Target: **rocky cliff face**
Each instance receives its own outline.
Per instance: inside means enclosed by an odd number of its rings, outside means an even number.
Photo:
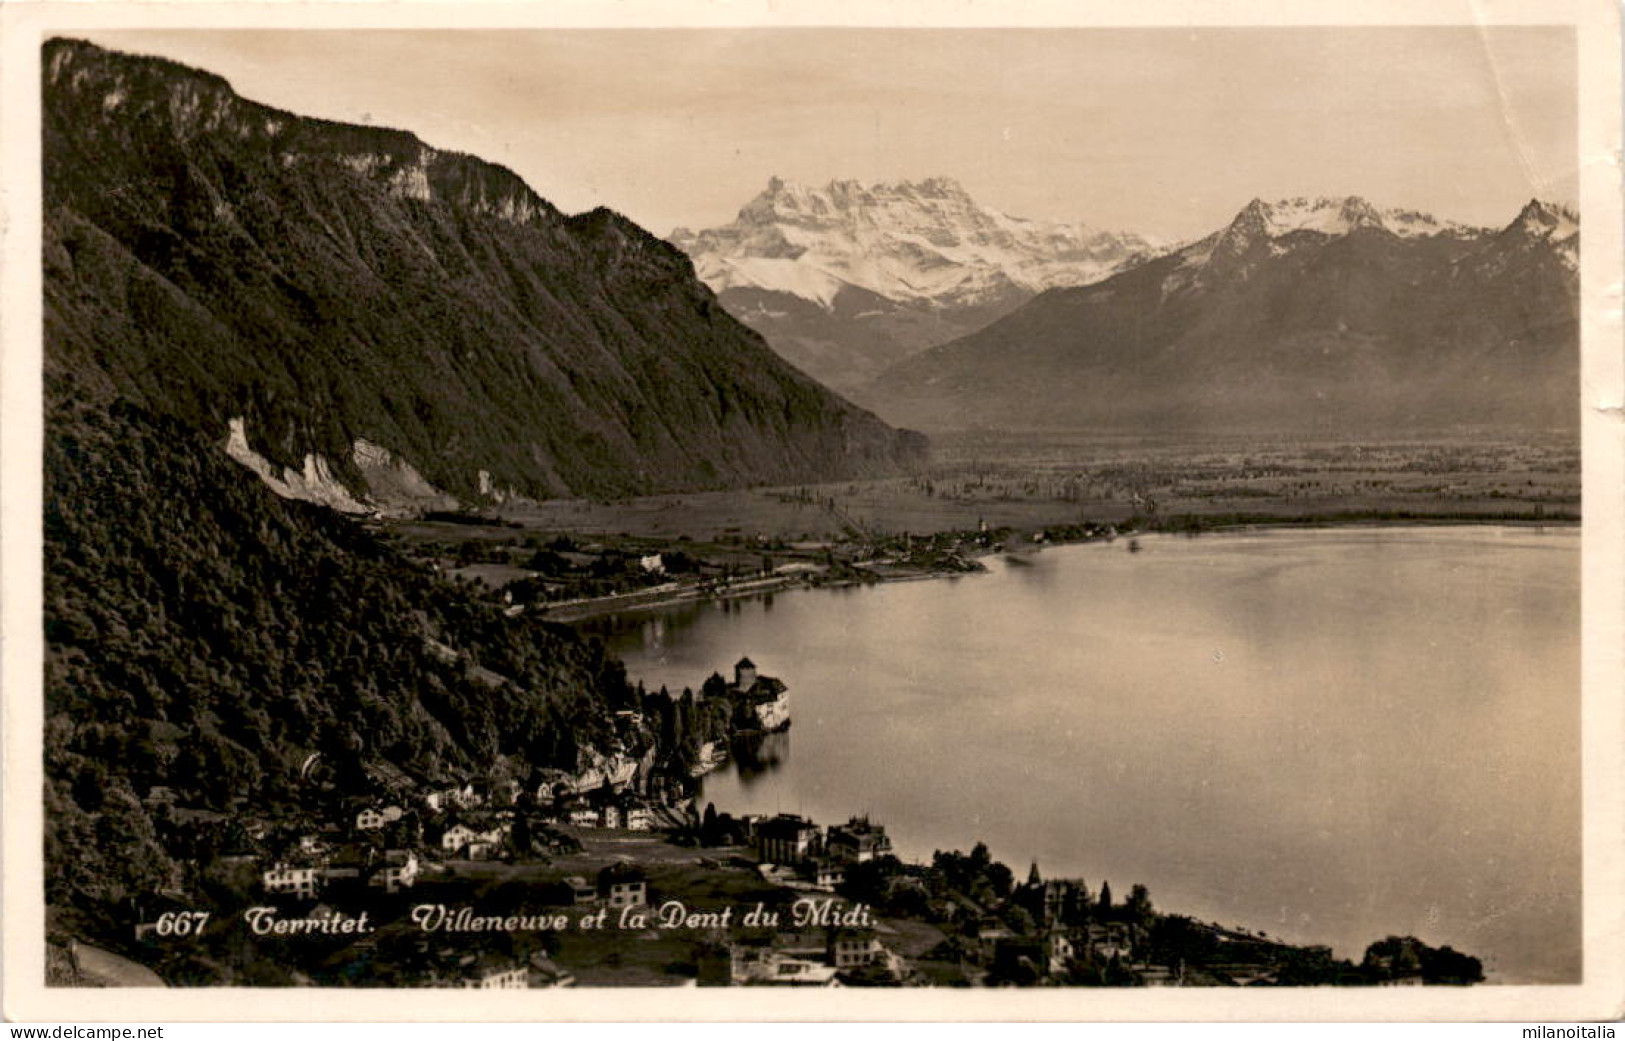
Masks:
[[[907,355],[979,328],[1047,288],[1093,282],[1154,251],[1139,236],[1007,216],[977,203],[955,180],[938,177],[915,182],[870,184],[838,180],[817,189],[775,179],[727,225],[697,232],[677,228],[670,239],[694,258],[699,275],[733,314],[762,333],[780,354],[832,386],[851,389]]]
[[[306,119],[242,99],[221,78],[169,62],[114,53],[59,39],[44,52],[45,254],[48,388],[56,399],[126,400],[210,432],[224,445],[236,419],[246,444],[279,478],[319,470],[364,502],[409,487],[418,499],[621,494],[849,476],[894,468],[922,451],[919,436],[893,430],[789,367],[718,305],[682,253],[607,209],[567,218],[500,166],[431,148],[404,132]]]
[[[1013,428],[1056,427],[1147,433],[1175,430],[1298,431],[1375,434],[1452,428],[1571,429],[1578,425],[1578,220],[1563,207],[1533,201],[1504,229],[1470,228],[1349,198],[1254,201],[1214,234],[1088,287],[1048,291],[984,330],[899,363],[863,392],[889,419],[938,430],[979,425]]]

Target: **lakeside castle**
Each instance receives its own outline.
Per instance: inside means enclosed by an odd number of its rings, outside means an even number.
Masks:
[[[737,712],[743,729],[759,729],[768,733],[785,729],[790,725],[789,697],[786,685],[775,677],[759,675],[755,664],[747,657],[743,657],[734,667],[734,680],[730,687],[730,693],[738,707]]]

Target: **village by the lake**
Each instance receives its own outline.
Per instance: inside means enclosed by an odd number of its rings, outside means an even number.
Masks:
[[[791,727],[790,691],[747,657],[694,691],[645,693],[640,706],[617,711],[620,750],[577,773],[549,772],[530,778],[427,778],[371,767],[339,786],[346,768],[314,755],[300,765],[303,810],[284,819],[196,808],[167,786],[152,788],[144,800],[167,835],[194,851],[170,891],[131,901],[123,954],[74,942],[51,946],[51,977],[62,984],[107,984],[144,978],[180,985],[224,982],[497,989],[579,986],[1394,986],[1481,981],[1480,960],[1408,937],[1380,938],[1357,963],[1335,958],[1331,947],[1294,945],[1241,926],[1225,926],[1157,910],[1146,887],[1132,884],[1115,899],[1109,881],[1046,877],[1035,862],[1021,878],[978,843],[968,852],[939,850],[928,863],[899,860],[885,825],[861,815],[824,823],[793,814],[732,816],[694,798],[703,776]],[[722,730],[673,771],[659,741],[674,716],[725,719]]]

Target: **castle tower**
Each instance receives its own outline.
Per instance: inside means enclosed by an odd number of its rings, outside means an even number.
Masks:
[[[735,687],[741,691],[748,691],[754,687],[757,681],[757,673],[756,666],[748,657],[744,657],[735,665]]]

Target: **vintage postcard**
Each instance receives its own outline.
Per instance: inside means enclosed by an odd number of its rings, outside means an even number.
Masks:
[[[1611,1019],[1623,1010],[1621,399],[1618,8],[1605,3],[769,4],[8,4],[4,23],[5,1009],[11,1019]]]

